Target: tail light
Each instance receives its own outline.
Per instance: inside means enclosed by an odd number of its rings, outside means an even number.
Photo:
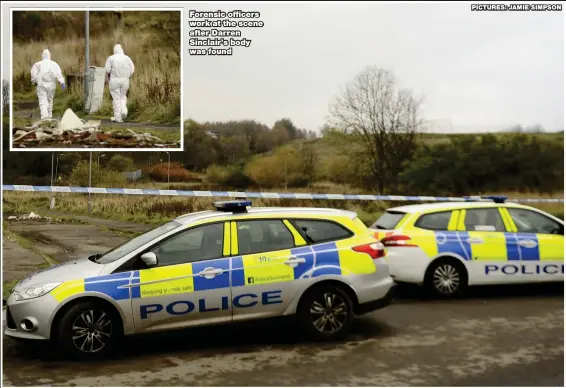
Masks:
[[[416,247],[417,245],[410,243],[411,239],[409,236],[403,235],[393,235],[385,237],[381,240],[382,244],[386,247]]]
[[[377,259],[385,256],[385,250],[383,244],[379,242],[374,242],[376,243],[371,243],[353,247],[352,249],[357,252],[364,253],[365,253],[372,257],[372,259]]]

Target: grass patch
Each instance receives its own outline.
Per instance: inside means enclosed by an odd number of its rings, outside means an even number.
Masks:
[[[58,264],[57,260],[51,256],[37,249],[36,244],[32,241],[26,238],[15,232],[8,230],[4,228],[3,230],[6,235],[6,237],[19,244],[23,248],[35,253],[41,256],[45,261],[48,266],[52,266]]]
[[[118,236],[123,237],[130,238],[134,238],[140,235],[140,234],[142,234],[137,232],[124,230],[117,228],[107,226],[99,225],[96,227],[101,230],[110,232]]]
[[[130,128],[130,130],[138,134],[143,134],[147,133],[153,136],[160,138],[165,143],[175,143],[181,140],[181,132],[180,128],[176,129],[160,129],[142,128],[137,127],[133,128]],[[113,126],[104,126],[100,127],[106,132],[113,131],[120,134],[125,135],[132,134],[129,130],[123,127]]]

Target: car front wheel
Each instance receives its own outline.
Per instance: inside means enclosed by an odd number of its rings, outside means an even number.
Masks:
[[[113,348],[122,335],[122,329],[119,317],[116,311],[105,303],[93,301],[85,301],[76,303],[65,312],[59,324],[57,341],[64,351],[71,356],[83,359],[88,359],[100,357],[108,353]]]

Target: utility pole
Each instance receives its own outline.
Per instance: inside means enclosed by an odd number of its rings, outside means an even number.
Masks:
[[[54,174],[54,162],[55,152],[52,152],[51,165],[51,181],[50,186],[52,186],[53,186]],[[54,205],[54,199],[53,194],[52,187],[51,188],[50,194],[50,198],[49,205],[50,209],[53,209]]]
[[[100,159],[101,157],[105,157],[105,154],[104,154],[97,156],[97,177],[100,181],[100,174],[99,176],[100,166]]]
[[[88,154],[90,154],[89,169],[89,181],[88,188],[89,186],[88,199],[88,213],[92,212],[91,211],[91,196],[90,189],[92,186],[92,151]]]
[[[88,84],[89,62],[89,12],[88,9],[85,13],[85,61],[84,84],[84,97],[85,105],[87,100],[88,92]]]
[[[285,182],[285,192],[287,192],[287,160],[285,156],[284,172]]]
[[[165,153],[168,155],[168,166],[167,175],[168,173],[167,178],[167,183],[170,183],[170,153],[168,152]]]

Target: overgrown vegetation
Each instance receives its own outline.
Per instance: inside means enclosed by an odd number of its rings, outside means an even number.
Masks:
[[[180,13],[176,11],[152,11],[96,12],[90,11],[90,66],[104,67],[107,57],[113,54],[113,46],[119,42],[135,64],[135,72],[130,81],[130,89],[128,95],[129,120],[143,122],[180,124]],[[16,112],[20,103],[36,101],[35,89],[30,80],[30,67],[41,58],[41,53],[45,47],[50,50],[52,59],[59,64],[69,83],[69,88],[63,92],[58,86],[54,102],[54,114],[61,115],[68,107],[80,114],[83,104],[83,86],[81,77],[84,71],[85,61],[84,12],[64,11],[15,11],[13,18],[14,33],[13,56],[14,109]],[[104,103],[97,116],[111,117],[112,103],[106,84]]]

